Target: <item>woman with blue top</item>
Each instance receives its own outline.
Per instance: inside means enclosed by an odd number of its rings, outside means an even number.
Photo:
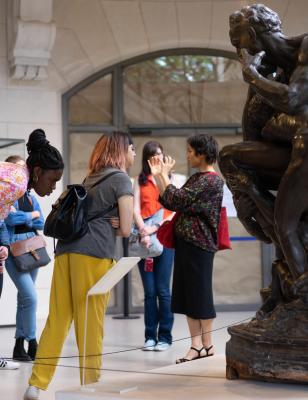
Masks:
[[[26,161],[26,165],[19,165],[15,163],[7,162],[0,162],[0,260],[1,264],[0,273],[0,297],[1,297],[3,278],[3,266],[8,256],[9,240],[7,228],[3,221],[6,219],[17,199],[21,198],[27,190],[33,189],[40,197],[50,195],[56,187],[57,182],[61,179],[63,171],[64,165],[63,159],[59,151],[47,141],[45,132],[41,129],[35,129],[29,136],[27,144],[27,148],[28,156]],[[13,362],[0,357],[0,370],[15,369],[19,368],[19,363]]]
[[[35,359],[37,346],[36,337],[36,319],[37,297],[35,283],[38,273],[38,269],[34,269],[28,272],[22,272],[17,269],[13,258],[10,254],[6,261],[5,266],[8,273],[15,285],[18,291],[17,302],[15,345],[13,352],[13,359],[20,361],[30,361]],[[44,224],[44,219],[38,202],[34,196],[27,191],[23,196],[14,203],[9,214],[5,220],[11,243],[17,242],[35,236],[38,230],[43,230]],[[26,162],[19,156],[10,156],[4,161],[18,164],[24,166]],[[24,350],[24,340],[29,341],[28,352]]]

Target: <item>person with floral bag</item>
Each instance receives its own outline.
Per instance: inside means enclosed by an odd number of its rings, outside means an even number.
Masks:
[[[214,350],[211,333],[214,319],[216,316],[213,299],[212,280],[213,262],[215,253],[218,249],[217,233],[220,216],[223,194],[223,181],[213,168],[218,156],[218,145],[213,137],[203,134],[199,134],[187,138],[187,159],[190,167],[199,170],[189,178],[182,188],[178,189],[171,182],[168,175],[176,163],[171,157],[167,157],[163,160],[155,155],[149,161],[151,173],[155,178],[160,194],[160,201],[164,207],[179,213],[174,224],[175,244],[175,256],[171,308],[173,312],[186,315],[191,338],[191,346],[184,357],[177,359],[175,363],[181,363],[214,355]]]

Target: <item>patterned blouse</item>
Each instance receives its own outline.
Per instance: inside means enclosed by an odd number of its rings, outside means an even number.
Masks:
[[[213,252],[217,251],[217,232],[223,195],[223,180],[216,173],[206,172],[207,173],[198,172],[190,177],[183,187],[178,189],[172,184],[168,185],[163,195],[160,200],[164,207],[174,211],[179,211],[180,215],[177,219],[175,225],[175,235],[205,250]]]

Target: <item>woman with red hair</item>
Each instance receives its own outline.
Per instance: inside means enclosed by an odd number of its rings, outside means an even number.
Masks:
[[[116,241],[116,236],[129,237],[133,218],[133,194],[131,181],[126,171],[134,163],[135,153],[132,141],[128,134],[120,132],[115,132],[110,135],[103,135],[96,144],[89,161],[88,173],[84,185],[88,189],[87,202],[89,220],[88,225],[88,232],[80,238],[69,242],[58,241],[57,245],[50,300],[49,316],[40,339],[36,357],[40,362],[34,365],[28,388],[24,396],[24,400],[32,400],[39,399],[39,390],[46,390],[53,376],[66,337],[69,331],[72,321],[74,321],[75,333],[79,351],[80,373],[81,382],[85,384],[97,382],[100,376],[104,317],[108,303],[109,295],[91,296],[88,301],[88,324],[91,334],[87,337],[86,352],[89,356],[85,367],[83,363],[83,350],[87,293],[92,286],[102,278],[115,263]],[[119,205],[103,217],[90,218],[101,213],[115,203]]]

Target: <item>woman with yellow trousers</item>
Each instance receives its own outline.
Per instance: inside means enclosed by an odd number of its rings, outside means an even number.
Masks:
[[[88,330],[92,334],[87,336],[86,349],[86,362],[83,366],[83,348],[85,328],[86,299],[88,290],[104,276],[114,263],[116,242],[116,236],[129,237],[133,216],[133,195],[131,182],[126,172],[134,161],[135,153],[132,141],[128,134],[120,132],[114,132],[111,136],[103,135],[96,144],[89,161],[89,170],[84,184],[88,190],[87,204],[89,217],[99,214],[117,201],[118,207],[103,217],[94,219],[89,222],[89,230],[84,236],[71,242],[58,242],[56,249],[56,255],[51,290],[49,314],[45,327],[40,339],[36,359],[29,382],[29,386],[24,396],[24,400],[38,400],[40,390],[46,390],[53,376],[66,337],[72,324],[74,320],[75,334],[79,351],[80,377],[82,383],[87,384],[97,382],[100,376],[104,317],[108,303],[109,295],[90,296],[88,306]],[[107,175],[107,178],[89,190],[91,186]]]

